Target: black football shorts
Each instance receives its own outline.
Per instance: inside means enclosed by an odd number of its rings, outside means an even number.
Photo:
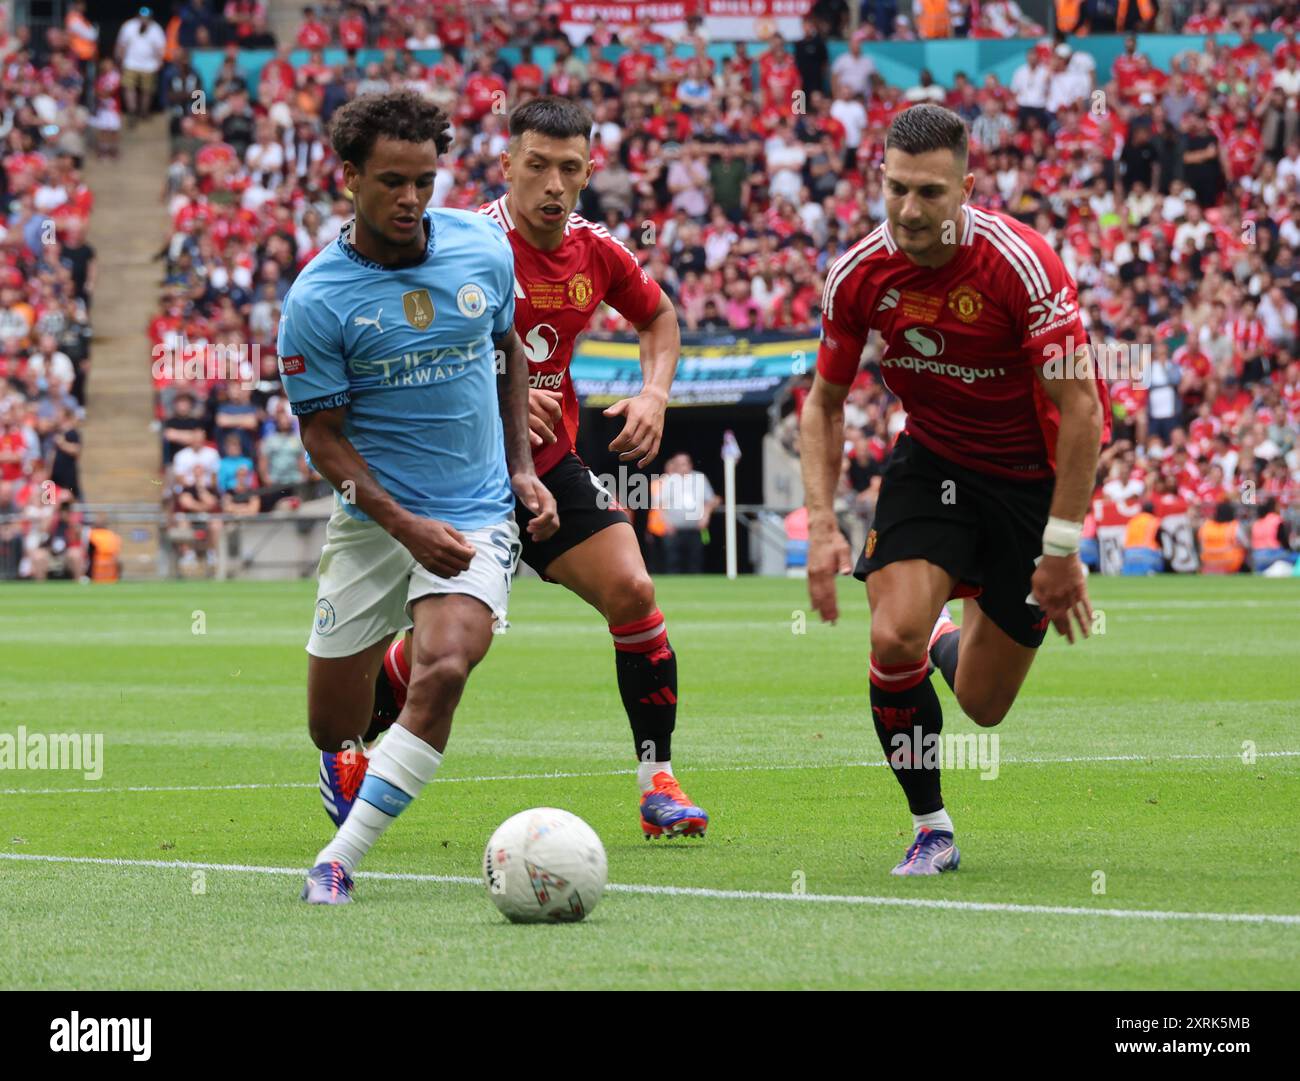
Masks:
[[[552,561],[598,532],[619,522],[630,523],[630,518],[613,494],[602,487],[593,473],[574,452],[570,452],[541,477],[542,481],[555,497],[560,521],[559,530],[547,540],[540,542],[533,540],[527,530],[527,524],[535,515],[516,498],[515,514],[520,533],[523,561],[545,578],[545,571]]]
[[[982,611],[1013,640],[1032,649],[1042,644],[1048,622],[1037,604],[1027,603],[1036,562],[1042,553],[1042,536],[1049,515],[1054,479],[1015,481],[968,469],[933,453],[905,433],[900,435],[885,466],[873,525],[853,574],[860,580],[889,563],[919,558],[938,565],[960,581],[953,596],[974,596]]]

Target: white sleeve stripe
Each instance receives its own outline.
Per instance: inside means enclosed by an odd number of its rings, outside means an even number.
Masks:
[[[604,225],[592,222],[575,214],[570,216],[569,221],[570,225],[588,229],[600,237],[618,245],[640,266],[640,261],[635,252],[616,236],[610,233]]]
[[[1039,299],[1037,292],[1027,273],[1022,260],[1008,249],[1003,241],[984,226],[976,226],[976,234],[987,239],[998,252],[1017,273],[1020,278],[1028,296],[1031,301]]]
[[[880,238],[881,229],[878,227],[857,243],[841,254],[831,266],[824,283],[822,298],[822,311],[824,317],[830,306],[834,289],[838,287],[838,278],[842,276],[845,266],[863,249],[878,242]],[[833,281],[837,282],[833,288]]]
[[[836,292],[845,279],[850,275],[860,262],[881,249],[885,244],[883,237],[876,237],[873,243],[863,249],[849,261],[848,256],[853,255],[853,249],[839,260],[828,277],[825,287],[822,314],[823,320],[833,317],[833,309]]]
[[[1000,219],[977,210],[978,222],[976,231],[994,243],[1000,253],[1011,262],[1015,256],[1023,270],[1021,275],[1026,281],[1026,287],[1032,300],[1039,300],[1050,293],[1050,285],[1046,272],[1037,256],[1027,244]]]
[[[1039,285],[1041,292],[1037,299],[1050,294],[1050,282],[1041,261],[1025,240],[1012,230],[1005,222],[998,218],[992,218],[994,227],[1014,249],[1022,253],[1031,275]]]

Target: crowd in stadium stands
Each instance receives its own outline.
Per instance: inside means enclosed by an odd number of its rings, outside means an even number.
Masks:
[[[325,129],[335,108],[356,94],[407,85],[432,98],[454,118],[456,140],[435,181],[434,204],[473,209],[506,190],[497,158],[506,141],[504,112],[539,91],[577,96],[592,109],[595,175],[578,209],[626,242],[671,295],[687,330],[817,332],[822,287],[829,265],[885,216],[879,173],[885,129],[896,112],[919,100],[944,102],[971,121],[975,201],[1040,228],[1071,270],[1094,343],[1121,344],[1143,367],[1112,378],[1116,439],[1103,455],[1088,536],[1151,552],[1166,566],[1189,535],[1205,569],[1263,568],[1271,557],[1288,563],[1300,504],[1300,365],[1295,359],[1300,278],[1300,15],[1295,4],[1121,3],[1057,4],[1085,28],[1150,25],[1170,14],[1193,38],[1166,69],[1153,66],[1131,38],[1109,72],[1062,40],[1026,40],[1026,59],[1005,86],[994,76],[939,85],[926,71],[912,88],[886,84],[862,43],[948,33],[981,36],[1039,35],[1014,2],[914,4],[915,24],[889,4],[864,0],[860,30],[831,64],[826,41],[847,26],[845,2],[818,0],[794,42],[775,33],[716,62],[698,17],[677,41],[666,41],[651,25],[591,27],[592,55],[566,36],[556,9],[533,0],[497,4],[481,19],[459,3],[331,3],[305,9],[292,42],[272,37],[261,0],[184,1],[166,29],[158,98],[170,121],[174,156],[163,187],[173,231],[162,255],[166,284],[148,329],[155,347],[247,346],[256,370],[236,380],[154,371],[166,480],[176,512],[265,510],[290,505],[310,473],[277,378],[274,345],[280,303],[298,271],[339,233],[351,210]],[[870,343],[849,401],[842,506],[851,528],[866,531],[886,451],[905,418],[879,377],[878,343]],[[11,198],[8,237],[30,222],[40,190],[75,183],[75,163],[53,152],[44,184],[27,181],[31,202]],[[188,51],[208,44],[226,49],[214,81],[205,86],[187,62]],[[239,61],[242,48],[274,49],[254,85],[246,83]],[[806,388],[797,380],[781,435],[797,453],[796,409]],[[23,130],[7,137],[6,174],[14,191],[13,157],[33,135]],[[595,331],[626,331],[618,314],[603,308],[591,322]],[[1286,35],[1270,56],[1253,35],[1270,29]],[[556,49],[556,63],[544,71],[531,52],[542,44]],[[122,95],[110,78],[91,110]],[[359,48],[381,49],[381,59],[358,64]],[[504,45],[524,46],[517,64],[500,54]],[[1241,32],[1240,44],[1218,44],[1219,32]],[[428,64],[412,52],[438,49]],[[12,323],[10,293],[0,318]]]
[[[87,106],[86,44],[93,46],[93,27],[74,21],[70,32],[56,28],[38,36],[7,24],[7,9],[0,8],[0,247],[0,577],[44,577],[52,571],[78,576],[88,567],[81,514],[71,506],[84,498],[79,478],[80,428],[88,393],[91,337],[90,312],[95,286],[95,251],[85,238],[94,199],[81,174],[88,147],[91,113]]]

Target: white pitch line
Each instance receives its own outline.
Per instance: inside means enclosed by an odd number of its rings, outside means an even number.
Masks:
[[[859,895],[796,894],[773,891],[732,890],[645,884],[610,884],[605,889],[614,893],[695,897],[703,899],[833,904],[934,909],[958,911],[1073,916],[1091,916],[1162,921],[1197,921],[1300,926],[1300,914],[1196,912],[1159,910],[1092,908],[1073,906],[1032,905],[1006,902],[978,902],[941,899]],[[0,853],[0,860],[184,870],[195,870],[303,877],[307,869],[183,861],[165,861],[7,853]],[[361,871],[354,876],[361,879],[484,886],[482,879],[468,876]]]
[[[270,782],[221,785],[169,786],[135,786],[31,789],[21,788],[0,789],[0,795],[102,794],[115,793],[206,792],[269,789],[316,789],[319,783],[301,782]],[[1114,762],[1213,761],[1242,760],[1239,754],[1219,754],[1074,756],[1043,758],[1039,757],[1000,759],[998,766],[1014,765],[1110,763]],[[581,772],[556,772],[435,778],[434,784],[590,778],[634,775],[634,769]],[[690,773],[714,773],[819,770],[884,767],[886,762],[878,760],[837,763],[794,764],[790,763],[736,766],[704,766],[691,769]],[[1256,758],[1279,758],[1300,757],[1300,750],[1256,752]]]

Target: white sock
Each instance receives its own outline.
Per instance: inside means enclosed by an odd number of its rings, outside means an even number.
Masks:
[[[400,813],[434,777],[442,761],[443,754],[402,726],[393,725],[382,742],[370,757],[367,773],[348,817],[331,842],[317,855],[315,863],[339,861],[350,875],[364,856]]]
[[[914,835],[919,835],[920,829],[925,828],[949,832],[954,832],[954,826],[945,808],[941,808],[937,811],[922,815],[913,815]]]
[[[637,778],[640,789],[643,794],[651,790],[653,784],[652,779],[654,775],[660,772],[666,772],[672,775],[673,771],[670,761],[659,762],[655,761],[639,761],[637,772]]]

